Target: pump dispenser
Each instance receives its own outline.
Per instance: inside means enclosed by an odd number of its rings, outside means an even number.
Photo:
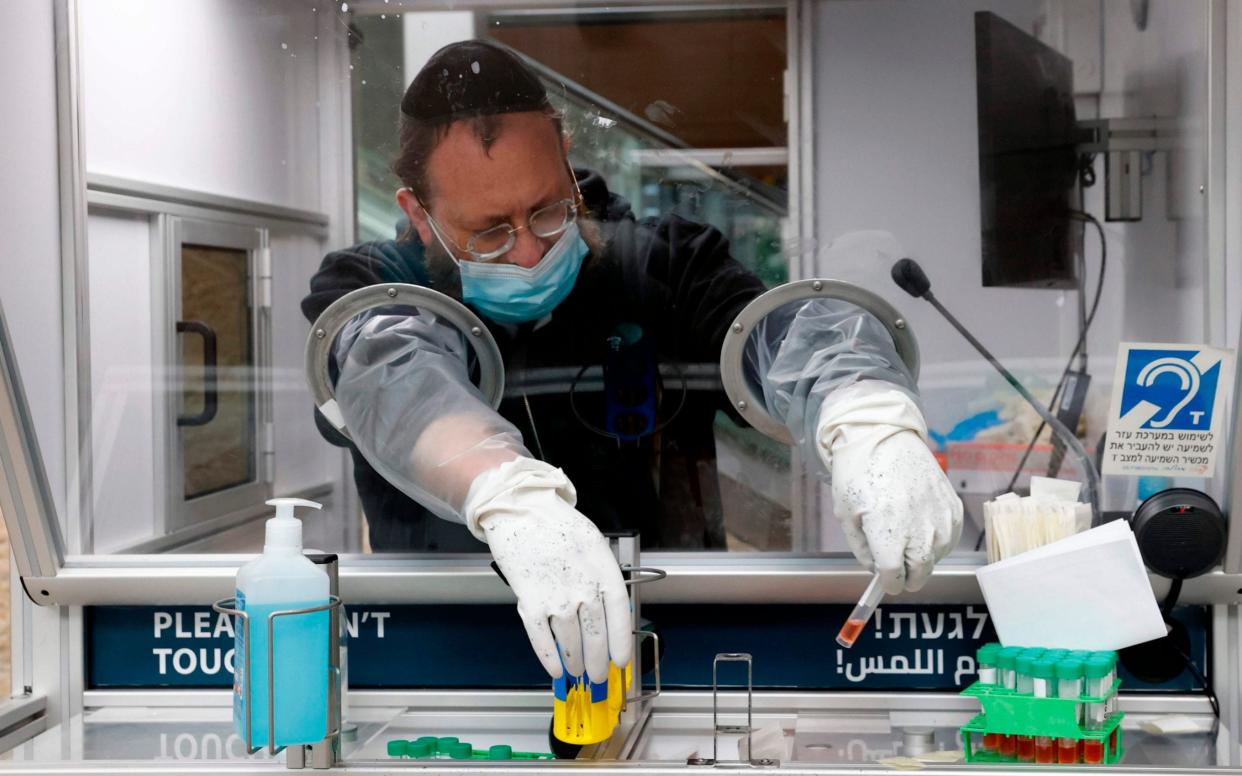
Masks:
[[[269,744],[269,703],[274,709],[274,744],[280,746],[317,743],[328,731],[330,611],[325,610],[311,613],[270,616],[275,613],[324,605],[329,601],[329,576],[302,554],[302,525],[293,512],[297,506],[321,509],[321,504],[301,499],[283,498],[268,500],[267,504],[276,507],[276,515],[266,522],[264,554],[241,567],[236,580],[236,608],[246,613],[249,623],[250,651],[246,660],[246,631],[239,622],[235,636],[234,719],[239,735],[246,736],[248,718],[252,743],[257,747]],[[268,659],[270,626],[273,675],[270,687],[275,701],[269,695]]]
[[[295,516],[295,507],[299,506],[317,509],[321,509],[323,505],[309,500],[294,498],[278,498],[265,502],[270,506],[276,506],[276,514],[266,522],[264,554],[289,550],[300,554],[302,550],[302,524]]]

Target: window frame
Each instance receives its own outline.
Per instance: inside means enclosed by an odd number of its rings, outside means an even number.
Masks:
[[[155,392],[158,446],[164,453],[157,461],[156,483],[162,483],[163,519],[157,514],[155,538],[160,539],[271,498],[273,493],[272,388],[262,376],[271,365],[270,289],[271,263],[267,229],[180,216],[163,215],[156,218],[154,237],[164,249],[152,257],[153,266],[164,268],[164,282],[154,284],[155,309],[164,313],[155,317],[153,336],[163,357],[162,372],[170,377],[165,390]],[[253,401],[253,427],[250,441],[255,455],[253,478],[242,484],[194,498],[186,498],[183,434],[179,426],[181,377],[180,340],[173,327],[182,319],[182,253],[186,244],[246,251],[247,260],[247,291],[251,318],[249,330],[253,372],[250,382]]]

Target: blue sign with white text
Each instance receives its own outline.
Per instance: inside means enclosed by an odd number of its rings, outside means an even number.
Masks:
[[[834,636],[852,609],[849,605],[645,605],[642,613],[660,637],[662,683],[668,689],[710,687],[713,656],[720,652],[749,652],[753,657],[756,688],[954,691],[972,682],[975,674],[974,654],[979,646],[996,638],[985,607],[978,605],[885,605],[880,607],[851,650],[836,645]],[[350,687],[355,689],[404,688],[550,688],[550,681],[529,647],[522,624],[513,605],[361,605],[345,607]],[[232,686],[233,622],[204,606],[87,608],[87,683],[90,688],[226,688]],[[1207,670],[1207,617],[1202,607],[1181,607],[1175,613],[1190,633],[1192,657]],[[1164,686],[1141,685],[1122,672],[1127,688],[1189,691],[1200,687],[1188,671]],[[745,684],[745,669],[722,666],[721,685]]]

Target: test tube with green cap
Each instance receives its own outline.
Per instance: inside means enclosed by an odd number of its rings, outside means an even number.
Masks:
[[[1016,664],[1016,671],[1015,688],[1018,693],[1022,695],[1031,695],[1033,692],[1033,665],[1036,659],[1034,655],[1024,652],[1017,657]]]
[[[1016,692],[1022,695],[1029,696],[1033,694],[1033,666],[1039,652],[1030,648],[1018,655],[1016,662]],[[1016,738],[1016,746],[1017,758],[1019,762],[1035,762],[1035,745],[1033,736],[1019,735]]]
[[[1045,652],[1044,656],[1037,659],[1032,663],[1032,676],[1033,696],[1039,698],[1056,697],[1055,676],[1056,660],[1046,656],[1050,653]],[[1050,764],[1056,762],[1056,749],[1054,740],[1048,736],[1036,736],[1034,740],[1034,756],[1036,764]]]
[[[982,646],[976,653],[976,660],[978,680],[982,685],[994,686],[998,685],[997,666],[997,660],[1001,648],[999,644],[990,643]]]
[[[1031,669],[1032,679],[1032,694],[1037,698],[1056,697],[1056,689],[1052,686],[1055,679],[1056,660],[1048,657],[1042,657],[1033,661]]]
[[[998,674],[998,662],[1001,646],[996,643],[989,643],[982,646],[976,653],[976,661],[978,680],[979,684],[991,687],[1001,686]],[[1000,750],[1000,735],[993,733],[985,733],[983,737],[983,749],[993,751]]]
[[[1021,695],[1031,695],[1035,690],[1035,660],[1043,653],[1042,649],[1025,649],[1017,656],[1016,685],[1017,693]],[[1035,762],[1035,736],[1021,735],[1017,737],[1017,762]]]
[[[1084,663],[1085,695],[1090,698],[1100,698],[1106,695],[1110,688],[1107,684],[1107,678],[1111,669],[1109,659],[1102,657],[1093,657]],[[1084,725],[1089,729],[1099,729],[1103,727],[1106,714],[1106,704],[1102,701],[1086,703]]]
[[[1102,659],[1108,661],[1109,671],[1104,680],[1104,693],[1109,694],[1104,709],[1105,720],[1119,710],[1119,699],[1115,693],[1110,694],[1117,676],[1117,665],[1118,657],[1115,651],[1104,651],[1096,654]],[[1110,735],[1111,746],[1115,749],[1117,745],[1117,732],[1115,728]]]
[[[1016,664],[1017,658],[1022,651],[1021,647],[1002,647],[997,655],[998,684],[1002,687],[1009,690],[1014,690],[1016,686]],[[1008,734],[1000,734],[997,744],[1000,754],[1005,757],[1013,757],[1016,753],[1016,736]]]
[[[998,681],[1004,688],[1012,690],[1016,689],[1016,661],[1022,650],[1017,647],[1005,647],[1000,650],[997,657],[998,675]]]
[[[1057,698],[1078,699],[1083,695],[1083,664],[1081,660],[1071,657],[1056,662]],[[1080,745],[1078,739],[1062,738],[1058,742],[1058,763],[1063,764],[1076,764],[1080,756]],[[1075,706],[1075,719],[1077,724],[1081,725],[1083,721],[1083,704],[1078,702]]]

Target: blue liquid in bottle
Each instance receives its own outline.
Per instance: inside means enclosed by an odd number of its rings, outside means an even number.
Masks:
[[[269,698],[268,653],[268,616],[274,612],[309,608],[329,603],[329,581],[326,573],[302,555],[301,524],[293,515],[293,505],[319,506],[313,503],[294,499],[277,499],[267,502],[277,506],[277,516],[267,521],[264,554],[243,566],[237,575],[236,596],[237,608],[246,613],[249,626],[249,660],[246,655],[246,629],[241,621],[236,624],[235,643],[234,718],[237,732],[255,748],[266,747],[272,741],[276,747],[318,743],[328,733],[328,704],[330,683],[336,679],[329,676],[330,613],[327,609],[312,613],[276,616],[272,621],[272,694]],[[269,704],[274,710],[274,724],[269,727]]]
[[[325,611],[307,614],[276,617],[273,623],[275,682],[275,742],[277,746],[314,743],[323,739],[327,731],[328,677],[330,613]],[[327,599],[279,604],[244,604],[244,595],[238,593],[238,605],[250,618],[251,649],[249,666],[245,664],[244,630],[237,629],[235,660],[236,676],[248,676],[252,741],[255,747],[267,746],[269,741],[267,634],[267,616],[275,611],[306,608],[326,604]],[[234,716],[240,735],[245,736],[246,702],[241,692],[234,692]]]

